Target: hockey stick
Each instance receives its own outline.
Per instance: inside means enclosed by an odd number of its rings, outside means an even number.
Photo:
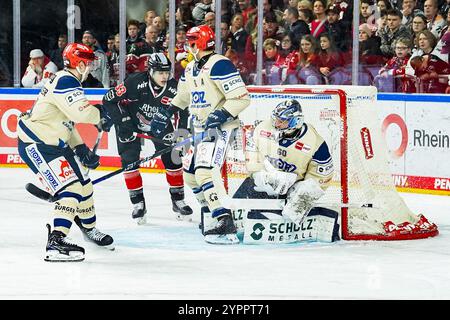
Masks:
[[[192,142],[195,143],[196,140],[202,140],[207,134],[207,132],[202,132],[194,136],[189,137],[179,143],[173,144],[161,150],[156,152],[152,155],[142,159],[134,162],[130,164],[124,168],[119,169],[108,174],[98,178],[92,182],[94,185],[110,178],[126,170],[132,169],[139,165],[171,151],[172,149],[183,146]],[[31,183],[26,183],[25,189],[33,195],[45,201],[52,202],[59,200],[58,194],[54,196]]]
[[[173,144],[171,142],[156,138],[156,137],[151,136],[135,132],[132,134],[136,137],[151,140],[153,142],[160,143],[158,144],[163,144],[169,146]]]
[[[99,146],[100,141],[103,135],[103,132],[101,128],[97,126],[95,126],[98,131],[98,134],[93,148],[92,152],[95,154]],[[88,168],[87,173],[89,173],[90,169],[89,170]]]

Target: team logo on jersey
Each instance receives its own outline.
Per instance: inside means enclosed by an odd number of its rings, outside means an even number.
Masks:
[[[295,148],[303,152],[308,153],[311,151],[311,147],[310,146],[303,143],[299,141],[295,144]]]
[[[167,105],[169,105],[172,100],[173,99],[166,96],[163,96],[161,99],[161,103]]]
[[[374,157],[374,153],[372,145],[371,137],[369,129],[366,127],[365,127],[360,130],[360,131],[363,147],[365,154],[366,159],[370,159]]]

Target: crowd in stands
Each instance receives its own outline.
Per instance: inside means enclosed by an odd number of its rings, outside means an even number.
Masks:
[[[450,43],[450,0],[360,0],[359,49],[359,85],[375,85],[381,92],[432,93],[450,93],[450,67],[449,63]],[[263,0],[263,83],[271,85],[288,84],[352,84],[353,0]],[[222,45],[220,51],[236,65],[247,84],[254,84],[256,78],[258,22],[256,0],[222,0],[220,33]],[[130,19],[127,23],[126,58],[126,74],[147,70],[147,59],[150,52],[168,52],[168,9],[161,15],[150,8],[140,20]],[[193,26],[207,24],[215,29],[215,15],[212,0],[178,0],[176,10],[176,41],[174,57],[170,57],[175,63],[175,77],[178,78],[189,61],[193,59],[186,46],[186,32]],[[95,30],[85,30],[81,39],[82,43],[93,48],[97,58],[93,73],[84,85],[88,87],[109,87],[117,85],[119,78],[119,55],[120,39],[119,34],[111,34],[107,41],[105,49],[96,41]],[[62,68],[61,53],[67,43],[66,35],[61,35],[58,40],[58,47],[46,56],[35,50],[30,53],[30,63],[21,83],[27,87],[39,87],[54,70]],[[50,59],[54,65],[49,66]]]

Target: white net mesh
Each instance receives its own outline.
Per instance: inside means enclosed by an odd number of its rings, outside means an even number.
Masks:
[[[376,87],[338,87],[347,93],[346,113],[347,111],[348,135],[347,141],[348,151],[345,158],[341,159],[341,134],[343,134],[343,123],[341,117],[339,96],[331,94],[313,93],[309,94],[301,93],[296,93],[283,87],[277,88],[275,93],[261,93],[258,88],[250,88],[252,101],[250,106],[240,115],[241,125],[227,155],[227,174],[229,194],[233,194],[246,176],[245,161],[245,146],[246,136],[251,135],[255,126],[261,121],[270,117],[271,112],[277,104],[287,99],[295,99],[300,102],[305,116],[305,122],[312,124],[326,141],[332,154],[335,167],[335,174],[331,184],[324,197],[319,201],[329,204],[328,207],[340,212],[340,205],[343,199],[343,187],[346,182],[341,180],[342,168],[348,172],[348,202],[350,207],[347,214],[345,208],[342,214],[348,217],[348,227],[344,232],[351,234],[374,235],[384,235],[383,223],[390,220],[396,224],[406,222],[415,223],[419,218],[410,211],[395,189],[387,160],[387,148],[381,133],[380,122],[377,118],[376,107]],[[373,208],[362,208],[362,204],[372,204]],[[312,88],[299,86],[303,90]]]

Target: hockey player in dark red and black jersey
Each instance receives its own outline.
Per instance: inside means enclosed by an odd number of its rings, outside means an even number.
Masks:
[[[149,56],[149,67],[148,72],[135,73],[126,78],[124,82],[109,90],[102,100],[114,121],[119,155],[124,167],[140,159],[141,139],[136,137],[136,133],[150,133],[150,121],[156,112],[163,108],[169,107],[170,102],[177,92],[177,81],[170,77],[171,61],[162,53],[154,53]],[[174,211],[180,219],[191,216],[192,210],[184,201],[184,186],[182,164],[172,158],[171,153],[165,153],[161,158],[166,170],[166,175]],[[146,223],[146,206],[144,196],[142,178],[138,167],[124,171],[124,177],[131,201],[134,207],[132,217],[137,220],[138,224]],[[177,129],[187,128],[188,112],[183,111],[178,114]],[[170,142],[173,135],[174,125],[170,118],[163,140]],[[153,141],[157,151],[167,147],[167,145]]]

